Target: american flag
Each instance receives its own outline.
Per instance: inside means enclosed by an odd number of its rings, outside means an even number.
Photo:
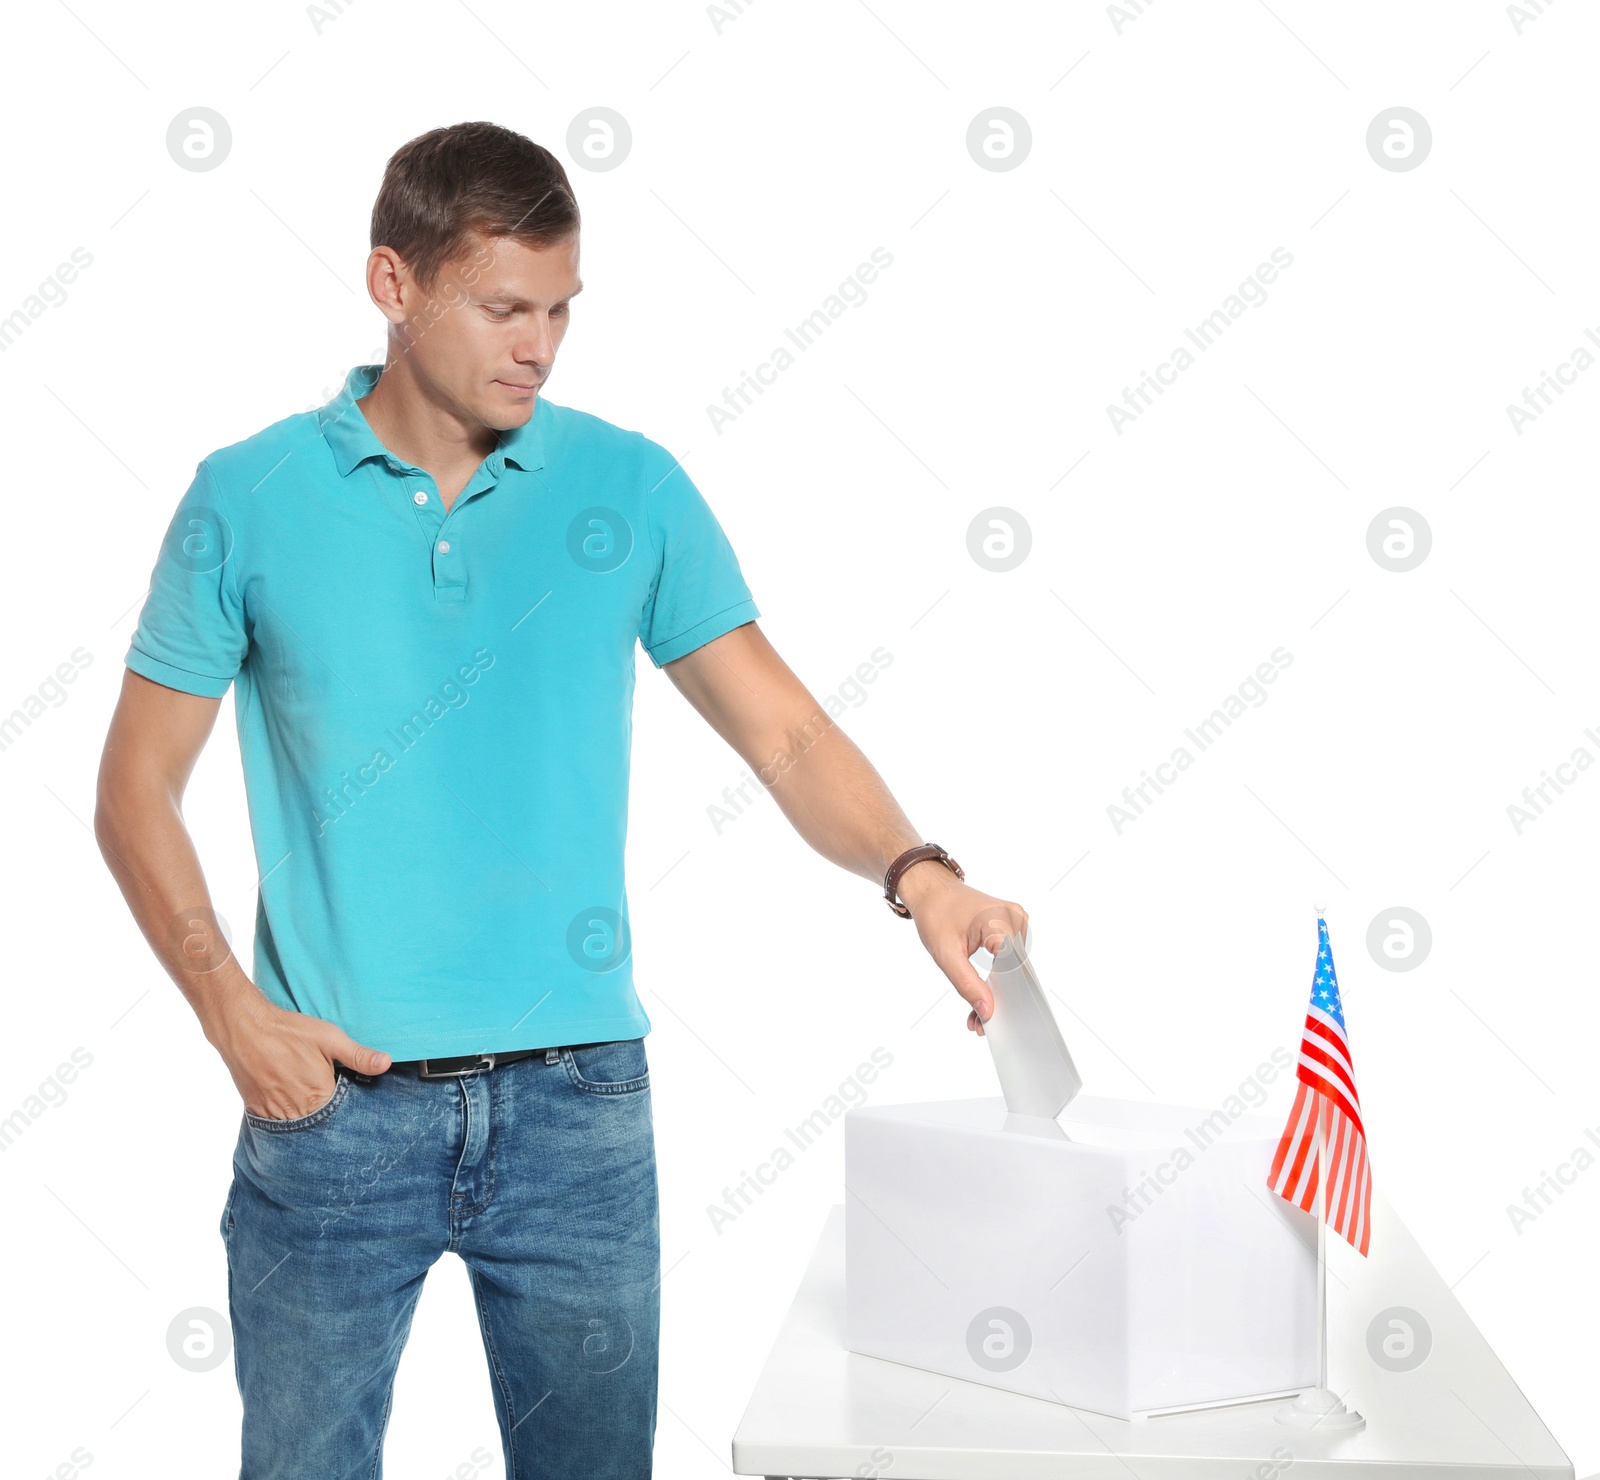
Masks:
[[[1298,1091],[1269,1173],[1268,1184],[1276,1193],[1307,1211],[1319,1211],[1318,1122],[1320,1112],[1330,1172],[1327,1199],[1327,1225],[1367,1256],[1370,1236],[1371,1175],[1348,1039],[1326,922],[1318,916],[1319,949],[1297,1069]]]

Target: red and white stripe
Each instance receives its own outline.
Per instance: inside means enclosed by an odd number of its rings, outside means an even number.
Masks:
[[[1269,1187],[1305,1211],[1319,1211],[1318,1118],[1320,1110],[1328,1164],[1327,1224],[1366,1256],[1370,1238],[1371,1176],[1348,1042],[1338,1022],[1313,1006],[1307,1015],[1297,1073],[1299,1087],[1269,1174]]]

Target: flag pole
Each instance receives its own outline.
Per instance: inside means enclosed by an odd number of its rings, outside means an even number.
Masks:
[[[1366,1427],[1364,1415],[1347,1407],[1329,1386],[1327,1299],[1327,1220],[1329,1204],[1329,1174],[1326,1141],[1326,1099],[1317,1094],[1317,1324],[1318,1374],[1316,1387],[1302,1392],[1293,1402],[1277,1410],[1274,1416],[1278,1423],[1301,1428],[1349,1431]],[[1317,920],[1322,921],[1326,912],[1323,906],[1315,905]]]
[[[1328,1168],[1326,1150],[1326,1099],[1318,1095],[1318,1148],[1319,1214],[1317,1228],[1318,1294],[1318,1346],[1319,1352],[1318,1389],[1328,1391],[1327,1295],[1326,1286],[1326,1242],[1328,1207]]]

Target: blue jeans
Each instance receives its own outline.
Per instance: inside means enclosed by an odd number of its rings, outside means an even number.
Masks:
[[[399,1360],[427,1271],[445,1250],[458,1252],[469,1270],[504,1449],[507,1480],[638,1480],[651,1474],[657,1391],[660,1274],[658,1202],[648,1067],[642,1038],[559,1048],[463,1078],[427,1080],[400,1068],[367,1079],[341,1067],[332,1099],[307,1116],[284,1121],[243,1115],[221,1230],[227,1253],[236,1374],[243,1402],[241,1480],[376,1480]]]

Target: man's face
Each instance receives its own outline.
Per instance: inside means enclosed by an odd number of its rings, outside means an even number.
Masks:
[[[414,372],[426,387],[460,413],[498,431],[523,425],[531,418],[540,386],[547,379],[570,320],[570,302],[581,289],[577,233],[561,242],[537,249],[509,237],[477,237],[462,256],[444,266],[430,291],[424,292],[406,278],[406,322],[398,327]]]

